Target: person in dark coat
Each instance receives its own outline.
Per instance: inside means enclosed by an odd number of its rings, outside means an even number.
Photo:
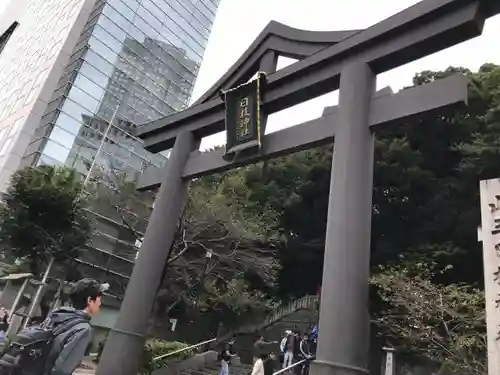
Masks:
[[[264,359],[263,363],[264,371],[264,375],[272,375],[274,372],[275,367],[277,358],[275,353],[271,353]]]
[[[309,338],[307,334],[305,334],[300,342],[299,347],[301,359],[307,359],[312,357],[311,350],[311,344]],[[300,373],[301,375],[305,375],[308,374],[309,370],[309,361],[308,361],[301,366]]]

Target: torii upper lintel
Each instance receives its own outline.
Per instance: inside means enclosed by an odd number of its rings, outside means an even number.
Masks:
[[[298,59],[303,59],[323,49],[331,46],[359,32],[359,30],[341,31],[312,31],[299,29],[291,27],[276,21],[270,21],[269,23],[242,55],[215,84],[202,95],[198,100],[193,103],[193,106],[206,102],[217,97],[220,90],[226,90],[245,82],[254,74],[259,70],[259,62],[266,52],[273,52],[280,56]]]
[[[486,18],[500,12],[499,0],[425,0],[362,31],[356,33],[289,66],[269,75],[263,105],[263,109],[266,114],[271,114],[338,89],[341,69],[347,64],[356,61],[368,63],[375,75],[480,35]],[[191,131],[198,138],[210,135],[224,130],[224,104],[221,99],[216,98],[191,107],[181,112],[145,125],[138,129],[138,136],[144,139],[146,149],[157,152],[171,148],[176,136],[182,131]]]

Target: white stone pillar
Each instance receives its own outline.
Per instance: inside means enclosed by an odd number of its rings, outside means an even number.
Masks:
[[[395,373],[394,353],[395,349],[388,347],[384,347],[383,349],[386,353],[386,358],[383,375],[394,375]]]
[[[500,179],[482,180],[480,184],[481,220],[481,226],[478,231],[479,240],[483,245],[484,274],[485,280],[485,291],[486,313],[488,356],[488,375],[500,375],[500,343],[499,339],[500,321],[500,309],[496,302],[500,297],[500,275],[495,275],[500,269]]]

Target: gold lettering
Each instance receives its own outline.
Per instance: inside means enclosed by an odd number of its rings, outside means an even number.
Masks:
[[[249,133],[249,131],[250,117],[243,117],[242,119],[241,117],[239,124],[240,132],[240,136],[242,136],[243,137],[248,135]]]
[[[248,106],[244,107],[241,107],[240,110],[240,118],[249,117],[250,115],[248,111]]]
[[[244,97],[246,98],[242,98],[240,101],[240,107],[248,107],[249,101],[248,97]]]
[[[249,101],[249,97],[245,97],[240,100],[240,104],[239,117],[237,133],[238,138],[244,137],[248,135],[250,132],[249,126],[250,124]]]

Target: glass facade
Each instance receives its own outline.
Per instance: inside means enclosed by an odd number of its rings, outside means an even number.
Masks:
[[[132,177],[140,173],[150,164],[161,166],[165,160],[164,156],[150,154],[143,149],[141,142],[133,136],[133,129],[140,125],[186,108],[191,94],[214,19],[219,0],[98,0],[83,31],[30,145],[26,151],[24,164],[46,163],[70,165],[86,176],[92,163],[105,170],[114,169],[128,172]]]
[[[84,176],[100,171],[106,173],[117,171],[125,173],[133,181],[150,165],[161,167],[167,159],[161,154],[152,154],[144,150],[141,141],[134,136],[134,129],[143,124],[185,109],[188,104],[218,6],[219,0],[97,0],[47,106],[43,116],[24,154],[23,165],[50,164],[72,166]],[[88,251],[83,251],[78,261],[85,266],[85,276],[116,283],[110,287],[117,294],[123,294],[137,254],[136,239],[122,222],[117,212],[106,212],[94,207],[94,216],[98,218],[96,233],[88,247]],[[144,231],[147,223],[142,223],[139,229]]]
[[[85,25],[94,4],[93,0],[18,0],[9,2],[0,20],[0,187],[0,192],[6,191],[12,175],[19,167],[34,130],[37,125],[64,66],[67,56],[71,55],[76,39]]]

